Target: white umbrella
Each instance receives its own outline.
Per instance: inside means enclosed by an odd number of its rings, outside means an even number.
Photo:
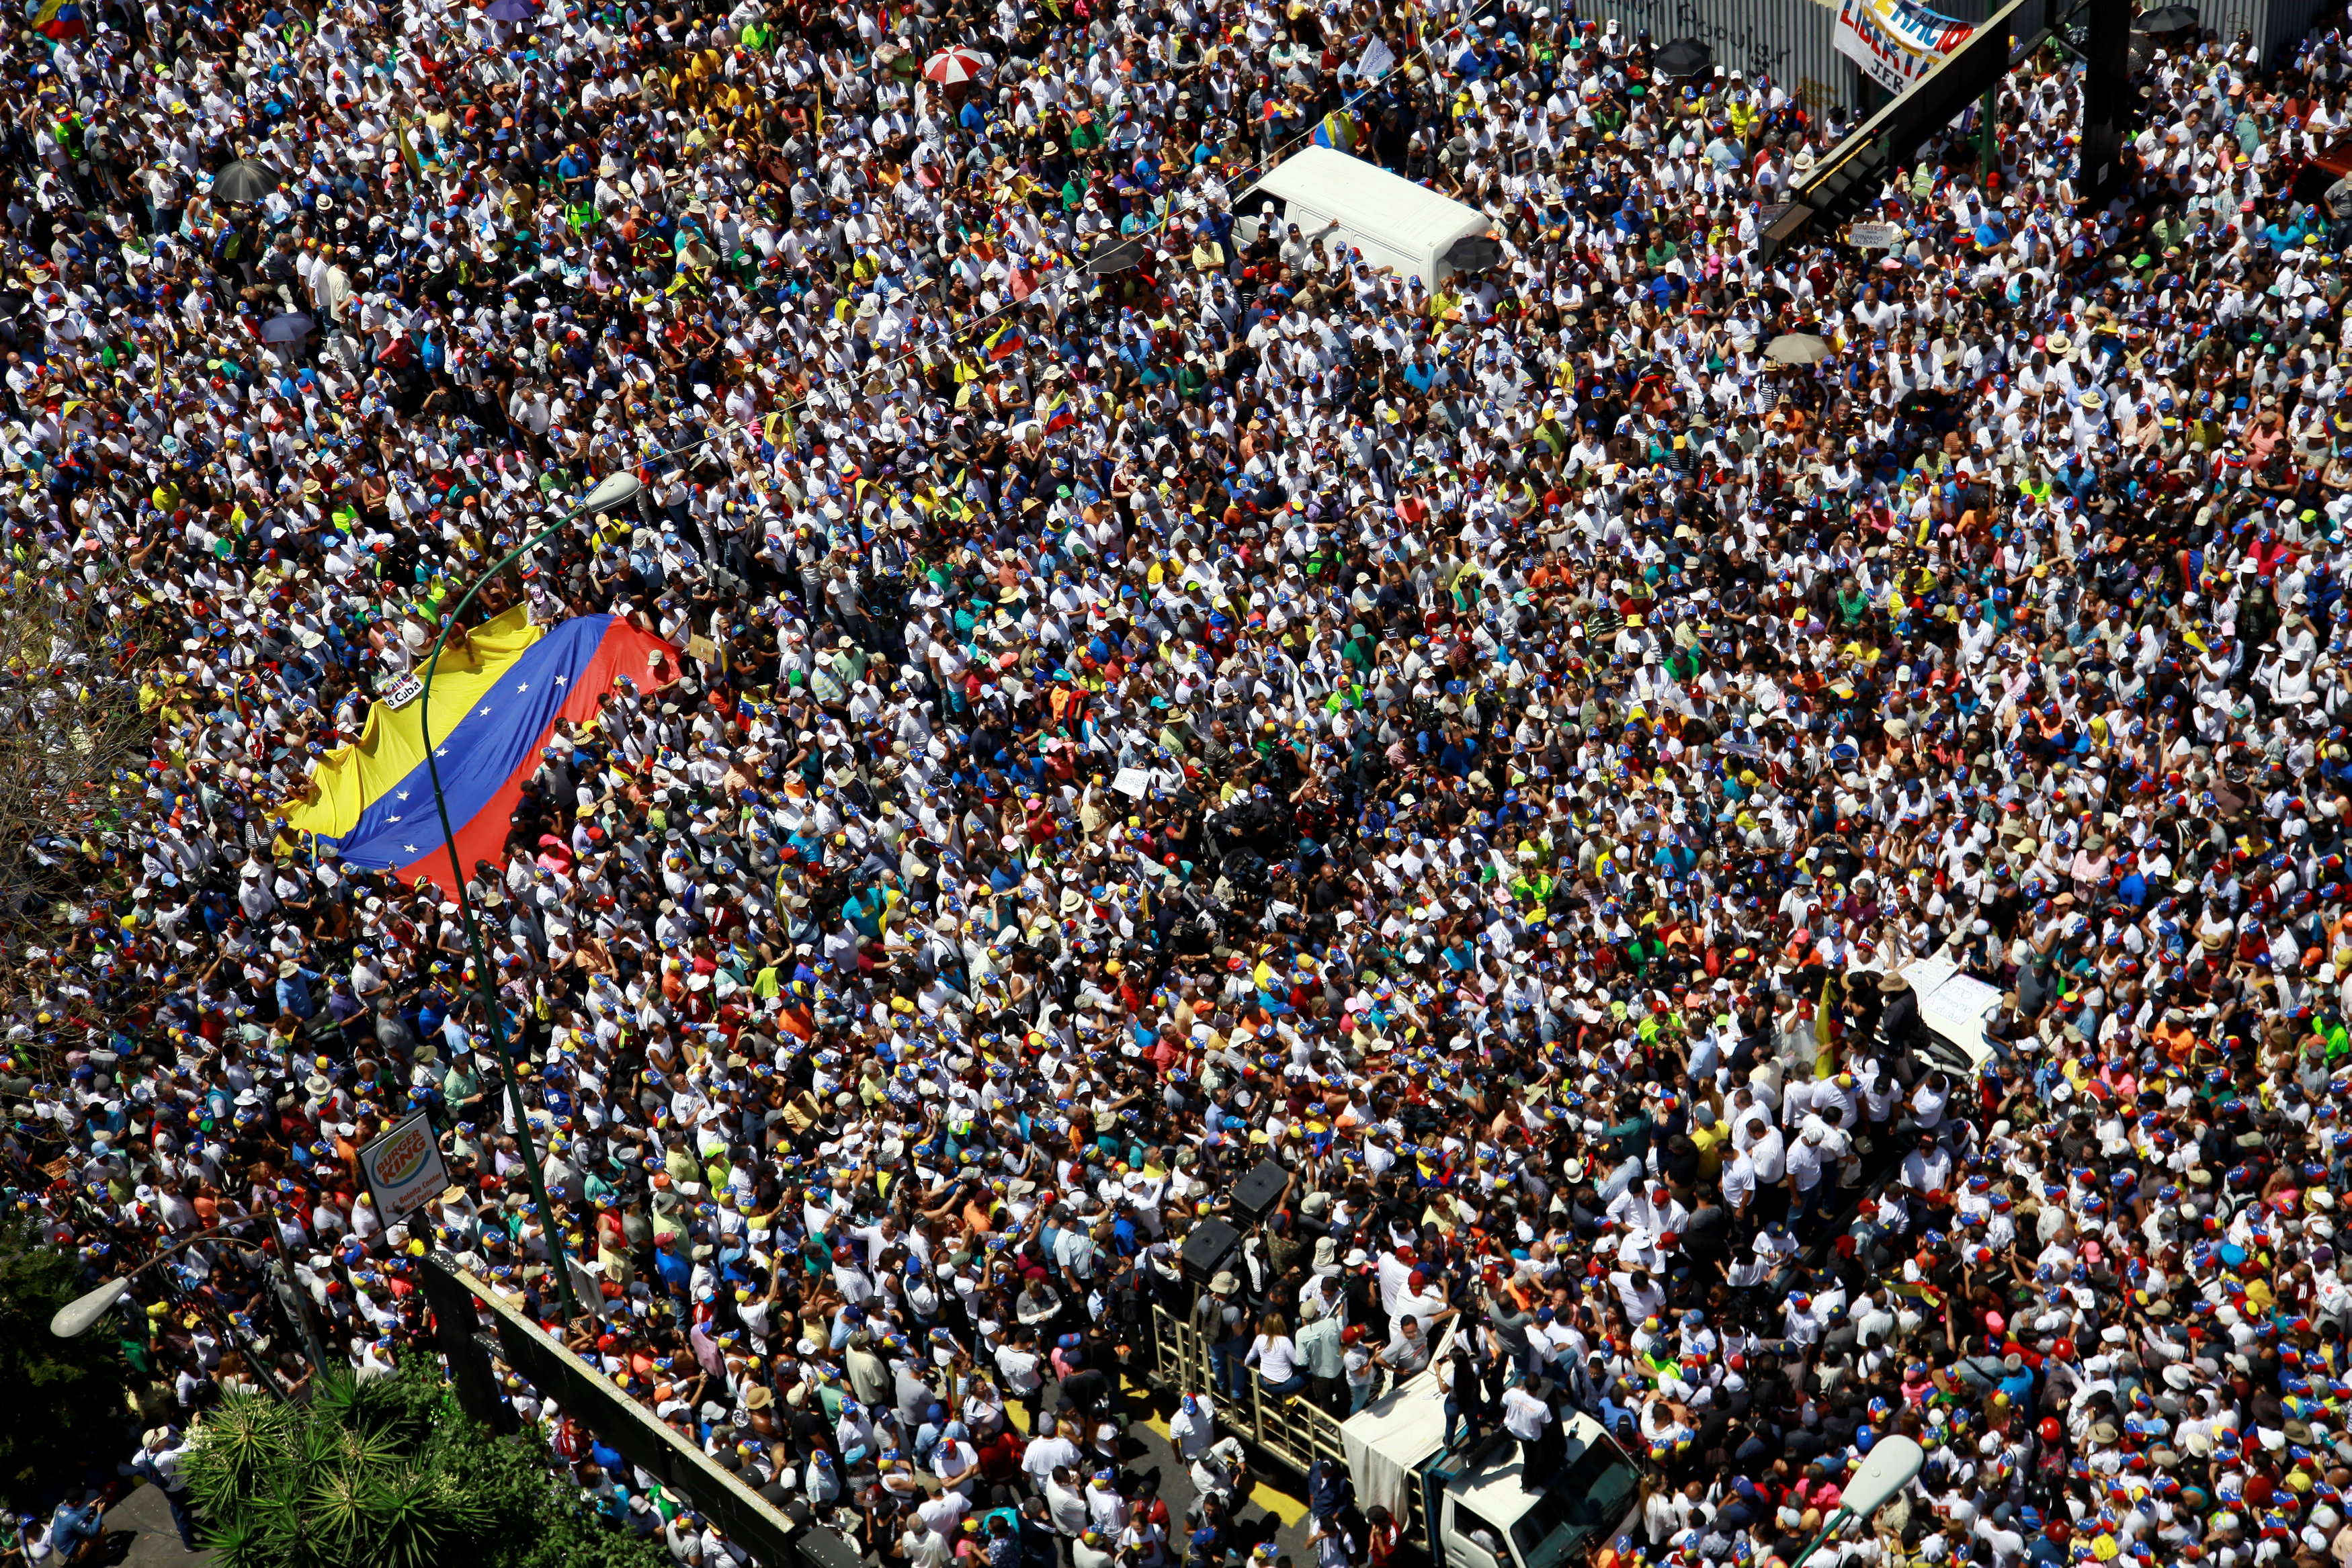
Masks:
[[[1829,344],[1820,337],[1809,334],[1792,333],[1780,336],[1769,342],[1764,356],[1774,362],[1789,365],[1814,364],[1827,359],[1833,351]]]
[[[975,51],[961,47],[951,47],[931,57],[923,67],[924,78],[941,85],[958,85],[976,79],[987,69],[988,61]]]

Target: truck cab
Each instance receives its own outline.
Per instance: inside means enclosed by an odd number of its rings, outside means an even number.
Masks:
[[[1516,1441],[1496,1431],[1473,1446],[1443,1447],[1443,1400],[1416,1378],[1340,1426],[1360,1504],[1382,1503],[1441,1568],[1556,1568],[1583,1560],[1586,1543],[1597,1535],[1611,1538],[1631,1527],[1638,1509],[1639,1468],[1595,1420],[1578,1412],[1568,1415],[1563,1459],[1550,1473],[1529,1478],[1523,1469]]]
[[[1511,1440],[1483,1446],[1487,1454],[1457,1475],[1433,1465],[1433,1479],[1443,1475],[1433,1559],[1444,1568],[1559,1568],[1583,1560],[1586,1543],[1597,1535],[1611,1538],[1631,1528],[1638,1507],[1639,1469],[1596,1422],[1579,1414],[1570,1423],[1565,1463],[1551,1476],[1528,1488]]]

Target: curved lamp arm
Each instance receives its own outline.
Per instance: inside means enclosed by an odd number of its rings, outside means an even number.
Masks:
[[[126,1274],[110,1279],[58,1310],[51,1318],[48,1330],[58,1338],[76,1338],[96,1324],[125,1295],[131,1281],[174,1253],[203,1241],[225,1239],[247,1251],[262,1250],[249,1243],[226,1234],[230,1228],[223,1225],[172,1242]]]

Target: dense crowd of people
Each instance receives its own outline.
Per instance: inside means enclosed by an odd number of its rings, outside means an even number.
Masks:
[[[1793,1562],[1880,1437],[1925,1445],[1917,1483],[1826,1552],[1855,1562],[2352,1563],[2346,1290],[2335,1241],[2352,967],[2343,625],[2352,455],[2343,244],[2313,157],[2352,128],[2352,58],[2327,27],[2278,56],[2194,32],[2144,49],[2118,193],[2094,207],[2079,171],[2083,68],[2053,44],[1879,193],[1892,250],[1816,232],[1768,256],[1759,225],[1844,133],[1842,113],[1726,59],[1668,77],[1648,37],[1559,7],[1127,0],[835,5],[44,4],[8,48],[1,450],[13,570],[67,607],[51,678],[139,705],[155,725],[92,819],[42,841],[43,887],[7,956],[12,1186],[91,1286],[217,1226],[133,1284],[126,1306],[146,1439],[125,1464],[172,1492],[206,1408],[239,1389],[300,1396],[319,1354],[373,1376],[430,1349],[420,1260],[454,1259],[754,1486],[895,1568],[1141,1568],[1278,1554],[1250,1522],[1234,1402],[1443,1400],[1449,1437],[1507,1432],[1537,1469],[1587,1415],[1642,1468],[1633,1521],[1566,1543],[1601,1568]],[[421,856],[415,883],[292,825],[435,641],[614,614],[677,653],[549,734],[498,852],[460,874]],[[1493,219],[1491,268],[1403,277],[1286,217],[1254,182],[1310,140],[1432,186]],[[516,1376],[505,1393],[592,1506],[696,1565],[744,1552]],[[1404,1528],[1327,1460],[1306,1479],[1318,1568],[1389,1561]],[[448,1187],[390,1224],[359,1178],[359,1151],[419,1110],[441,1143]],[[1938,1045],[1917,987],[1952,966],[2000,993],[1973,1052]],[[1190,1487],[1171,1510],[1124,1427],[1157,1381]],[[28,1560],[74,1556],[99,1527],[79,1497],[24,1522]],[[523,552],[452,622],[474,580],[618,473],[642,488]],[[1287,1180],[1264,1223],[1234,1208],[1234,1183],[1269,1158]],[[1211,1219],[1246,1238],[1205,1281],[1181,1258]],[[1206,1343],[1205,1377],[1170,1358],[1173,1323]],[[307,1336],[268,1283],[273,1259],[308,1304]]]

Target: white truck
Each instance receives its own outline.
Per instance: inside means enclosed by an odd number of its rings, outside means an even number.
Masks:
[[[1516,1442],[1499,1433],[1465,1450],[1443,1448],[1444,1404],[1433,1388],[1420,1387],[1416,1380],[1340,1426],[1360,1505],[1381,1502],[1397,1518],[1419,1521],[1418,1541],[1441,1568],[1551,1568],[1582,1560],[1585,1543],[1596,1535],[1612,1537],[1636,1523],[1640,1470],[1596,1421],[1580,1413],[1570,1415],[1560,1468],[1532,1479],[1524,1474]]]
[[[1641,1469],[1589,1416],[1570,1414],[1560,1468],[1528,1486],[1514,1441],[1496,1432],[1475,1445],[1450,1448],[1444,1442],[1445,1417],[1434,1372],[1425,1370],[1341,1422],[1303,1399],[1268,1400],[1254,1387],[1247,1400],[1217,1400],[1219,1427],[1240,1437],[1254,1453],[1301,1476],[1319,1458],[1336,1459],[1348,1469],[1360,1507],[1383,1506],[1438,1568],[1552,1568],[1581,1559],[1583,1544],[1597,1534],[1612,1537],[1635,1524]],[[1192,1324],[1155,1308],[1160,1379],[1194,1389],[1210,1386],[1204,1349]],[[1445,1354],[1451,1329],[1436,1352]]]
[[[1917,994],[1922,1022],[1930,1035],[1930,1043],[1923,1054],[1928,1061],[1958,1076],[1969,1079],[1996,1053],[1985,1035],[1984,1024],[2001,1001],[1999,988],[1964,973],[1948,959],[1927,957],[1910,960],[1901,969]]]

